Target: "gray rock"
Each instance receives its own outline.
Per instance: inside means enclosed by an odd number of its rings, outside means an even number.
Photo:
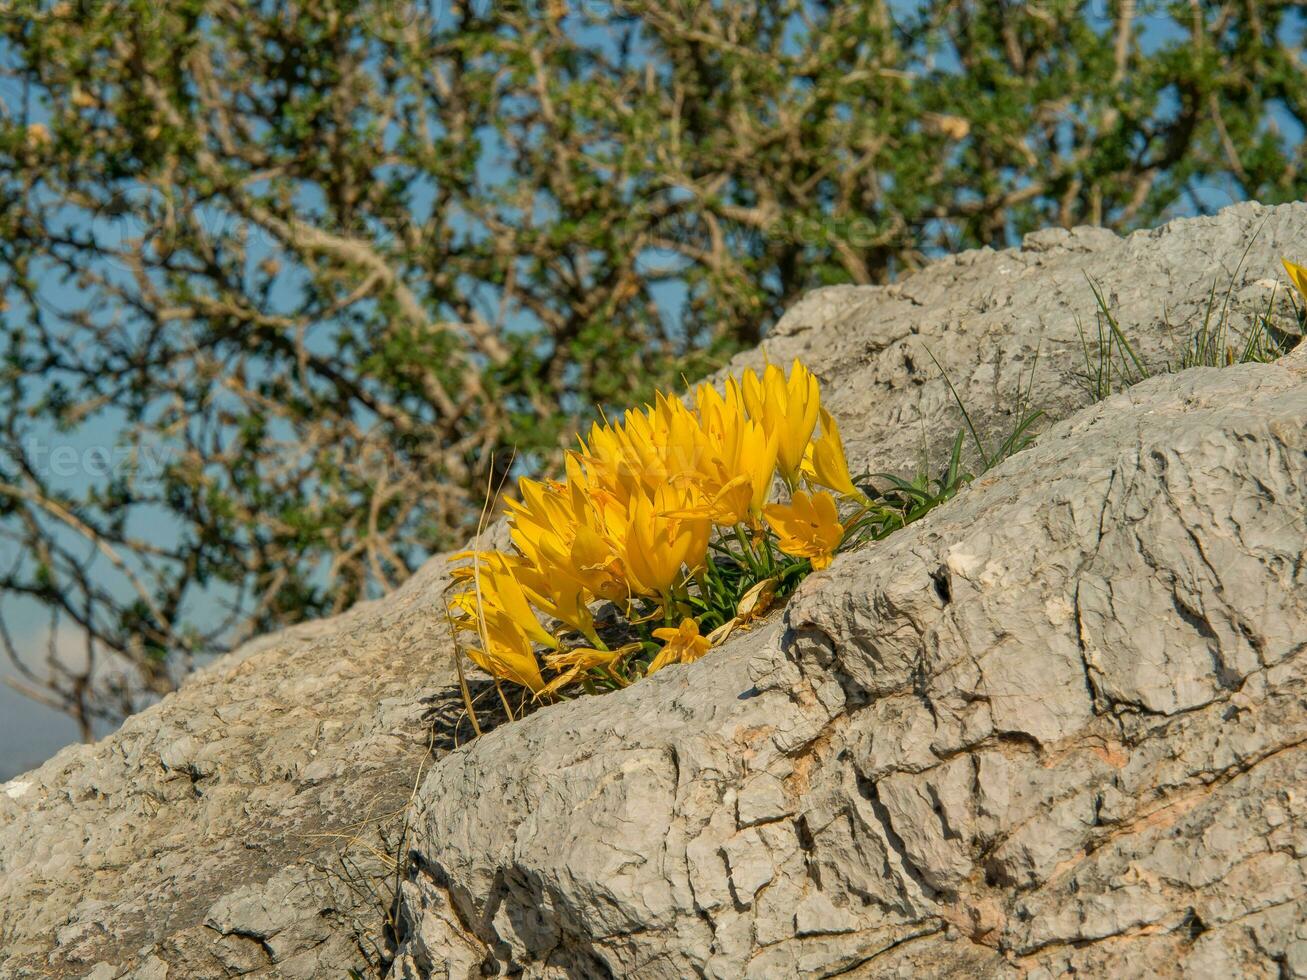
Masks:
[[[1159,377],[1091,408],[1072,377],[1082,356],[1076,322],[1093,323],[1092,276],[1146,356],[1159,363],[1176,350],[1163,325],[1196,323],[1215,277],[1242,323],[1269,300],[1279,258],[1307,239],[1307,206],[1241,207],[1122,239],[1090,228],[1031,235],[1023,249],[952,256],[891,287],[822,289],[798,303],[764,345],[772,361],[801,356],[821,377],[858,469],[914,471],[926,446],[937,467],[961,419],[926,350],[946,368],[987,440],[1011,426],[1011,394],[1033,374],[1032,401],[1063,422],[923,521],[812,576],[784,609],[690,667],[672,668],[622,693],[547,708],[460,747],[431,743],[433,729],[448,738],[461,711],[440,599],[448,583],[437,558],[392,597],[245,646],[95,746],[76,746],[0,789],[0,975],[133,977],[324,976],[464,977],[521,970],[528,976],[994,976],[1084,974],[1296,975],[1307,969],[1307,754],[1307,359]]]
[[[791,815],[794,811],[794,807],[787,798],[783,781],[777,776],[768,772],[760,772],[752,777],[741,787],[736,799],[737,823],[741,829],[779,820]]]
[[[96,745],[68,747],[40,768],[0,787],[0,977],[102,976],[143,980],[261,975],[285,977],[345,976],[349,968],[377,972],[384,952],[382,910],[389,902],[394,875],[385,858],[401,852],[402,812],[428,755],[429,713],[453,710],[447,697],[451,674],[448,631],[435,611],[445,579],[434,565],[383,602],[368,604],[332,621],[313,623],[256,642],[218,663]]]
[[[466,936],[484,944],[502,969],[535,975],[774,976],[914,972],[963,975],[1086,972],[1095,975],[1217,971],[1271,975],[1300,954],[1300,924],[1307,919],[1307,628],[1307,371],[1287,364],[1193,371],[1145,383],[1053,427],[1041,440],[926,520],[811,577],[771,627],[730,641],[710,657],[617,694],[548,708],[488,735],[433,767],[418,796],[417,881],[446,895]],[[761,825],[747,801],[775,781]],[[734,797],[735,827],[720,819]]]

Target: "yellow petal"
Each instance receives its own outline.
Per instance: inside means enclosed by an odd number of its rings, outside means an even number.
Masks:
[[[584,670],[578,666],[570,669],[552,679],[548,684],[544,685],[538,693],[539,696],[552,696],[579,679]]]
[[[771,505],[764,510],[765,517],[777,535],[779,548],[786,554],[811,559],[814,568],[825,568],[842,541],[844,530],[838,519],[838,511],[834,498],[829,494],[822,492],[811,495],[796,490],[789,505]]]
[[[490,621],[482,620],[483,649],[470,649],[466,652],[474,662],[492,676],[511,681],[538,693],[545,686],[535,657],[525,634],[512,623],[502,617],[493,617]]]
[[[716,646],[725,641],[735,629],[743,625],[739,618],[732,618],[712,631],[706,638],[711,646]]]
[[[1295,287],[1303,298],[1307,301],[1307,268],[1292,262],[1286,258],[1282,258],[1282,263]]]
[[[822,435],[810,445],[804,459],[803,472],[810,483],[834,490],[846,497],[864,501],[865,495],[852,482],[842,441],[836,419],[823,407],[820,413]]]
[[[674,648],[667,646],[662,649],[651,662],[646,671],[646,676],[650,676],[663,668],[673,663],[679,662],[677,652]]]
[[[665,627],[654,630],[652,635],[667,642],[654,658],[646,673],[651,674],[672,663],[691,663],[703,656],[712,645],[704,638],[699,635],[698,625],[696,621],[688,617],[683,619],[678,628]]]

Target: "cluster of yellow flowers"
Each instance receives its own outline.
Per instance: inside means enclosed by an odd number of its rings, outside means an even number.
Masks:
[[[867,499],[851,480],[837,422],[821,405],[818,379],[797,359],[787,374],[775,365],[727,381],[723,392],[706,383],[695,388],[691,406],[658,392],[653,405],[627,411],[619,423],[595,423],[577,451],[566,454],[564,481],[519,480],[520,500],[507,504],[512,551],[466,551],[453,574],[462,587],[449,606],[455,627],[476,637],[468,656],[492,676],[523,686],[538,700],[580,685],[593,689],[619,688],[668,664],[696,660],[709,649],[713,637],[700,635],[702,620],[733,618],[734,610],[713,613],[713,602],[772,594],[778,581],[794,581],[808,570],[827,566],[844,539],[848,522],[841,523],[836,495],[865,509]],[[595,606],[607,599],[625,618],[620,630],[595,624]],[[787,491],[788,502],[772,502],[778,478]]]
[[[455,628],[475,638],[466,653],[496,680],[517,684],[537,700],[547,700],[579,688],[594,691],[623,687],[670,664],[694,662],[734,628],[746,623],[809,571],[827,567],[840,547],[852,540],[883,537],[950,497],[970,476],[959,469],[962,434],[957,435],[948,471],[933,484],[924,474],[910,484],[887,475],[892,487],[874,503],[851,480],[838,425],[823,406],[815,376],[797,359],[787,374],[775,365],[726,380],[723,391],[703,383],[688,402],[658,393],[653,405],[627,411],[620,421],[596,423],[565,460],[565,480],[519,480],[520,500],[507,504],[512,551],[464,551],[453,574],[460,587],[448,606]],[[1284,266],[1297,290],[1307,299],[1307,269],[1284,259]],[[596,611],[607,603],[617,614],[597,624]],[[841,521],[841,500],[855,511]],[[784,500],[772,500],[778,486],[784,486]]]

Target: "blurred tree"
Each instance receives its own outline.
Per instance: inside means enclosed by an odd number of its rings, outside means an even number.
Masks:
[[[1045,224],[1149,225],[1181,206],[1201,209],[1204,188],[1275,202],[1302,195],[1305,97],[1300,3],[957,0],[833,3],[800,0],[459,2],[383,0],[11,0],[0,23],[0,297],[5,306],[0,373],[0,593],[40,604],[85,640],[85,665],[52,655],[46,674],[27,663],[29,688],[83,720],[128,712],[144,692],[166,691],[191,662],[254,633],[341,608],[402,581],[429,552],[465,538],[489,485],[515,468],[547,469],[592,404],[628,405],[655,384],[701,373],[762,333],[800,292],[828,282],[883,283],[941,250],[1008,243]],[[108,464],[61,481],[50,448],[62,438],[104,442]],[[109,653],[122,670],[93,669]]]

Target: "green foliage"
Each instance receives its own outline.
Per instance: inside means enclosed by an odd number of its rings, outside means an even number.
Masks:
[[[768,583],[768,601],[785,597],[793,591],[812,568],[809,559],[789,557],[778,550],[770,536],[762,535],[752,538],[737,528],[734,544],[724,535],[711,541],[706,570],[699,584],[699,591],[690,597],[690,604],[695,618],[705,635],[729,622],[738,615],[741,605],[751,588],[761,583]]]
[[[1275,306],[1276,292],[1268,297],[1265,307],[1252,316],[1251,323],[1240,327],[1235,325],[1231,303],[1238,266],[1227,284],[1223,297],[1218,297],[1216,280],[1212,282],[1201,322],[1179,345],[1173,359],[1168,359],[1155,369],[1150,369],[1111,310],[1099,284],[1090,279],[1090,285],[1096,304],[1094,333],[1089,336],[1079,323],[1084,366],[1075,377],[1093,404],[1156,374],[1166,374],[1194,367],[1217,368],[1249,363],[1269,363],[1281,357],[1301,340],[1302,316],[1290,291],[1295,313],[1291,331],[1276,324]],[[1167,333],[1174,334],[1168,322]]]
[[[1230,296],[1233,289],[1229,287],[1213,322],[1216,307],[1216,285],[1214,281],[1209,294],[1207,307],[1201,324],[1182,347],[1173,366],[1167,365],[1167,370],[1181,370],[1192,367],[1222,367],[1248,363],[1269,363],[1286,354],[1299,339],[1300,335],[1279,329],[1275,324],[1273,314],[1275,295],[1270,296],[1264,309],[1254,315],[1252,325],[1239,332],[1231,326]]]
[[[910,481],[893,474],[882,473],[875,476],[883,488],[865,478],[858,485],[869,494],[870,506],[849,525],[844,547],[855,547],[868,541],[878,541],[916,521],[953,497],[977,477],[963,465],[963,447],[969,433],[976,445],[981,474],[1030,445],[1035,437],[1034,428],[1044,416],[1044,412],[1029,408],[1028,397],[1019,397],[1012,430],[988,453],[984,442],[977,436],[964,403],[957,399],[967,425],[955,435],[947,463],[938,475],[932,477],[923,469]]]
[[[992,448],[978,433],[970,412],[947,373],[928,349],[928,354],[939,369],[963,418],[964,427],[955,434],[947,462],[937,476],[930,476],[928,460],[911,481],[892,474],[882,473],[875,476],[885,486],[881,489],[864,477],[859,486],[868,494],[869,505],[848,528],[845,547],[853,547],[865,542],[882,540],[894,532],[923,517],[935,508],[951,499],[968,484],[1031,444],[1036,437],[1035,429],[1046,413],[1032,406],[1031,395],[1039,358],[1037,350],[1032,362],[1030,374],[1023,388],[1020,379],[1007,413],[1013,420],[1011,429]],[[969,434],[975,450],[975,463],[979,473],[974,475],[964,463],[963,450]]]
[[[1084,369],[1077,377],[1092,402],[1100,401],[1119,391],[1149,377],[1150,372],[1130,342],[1110,308],[1099,284],[1090,279],[1089,283],[1097,305],[1095,313],[1095,333],[1091,336],[1087,335],[1082,323],[1077,319],[1077,327],[1082,347]]]
[[[0,568],[0,594],[29,596],[125,658],[153,666],[155,648],[192,656],[395,587],[433,550],[464,539],[486,486],[520,470],[547,472],[592,406],[626,406],[654,388],[707,372],[750,344],[806,289],[835,282],[885,283],[942,250],[1005,244],[1039,226],[1096,223],[1119,229],[1154,223],[1215,189],[1276,203],[1307,191],[1300,155],[1276,131],[1282,120],[1307,120],[1295,3],[986,3],[973,0],[645,2],[492,2],[109,0],[92,4],[14,0],[0,24],[6,83],[0,113],[0,494],[0,532],[15,555],[43,555],[47,588],[31,560]],[[113,448],[164,460],[157,472],[117,472],[96,488],[56,486],[28,446],[60,431],[112,433]],[[110,551],[135,579],[124,591],[101,585]],[[216,582],[230,614],[196,625]],[[1012,448],[977,446],[986,462]]]
[[[1007,413],[1015,419],[1014,426],[1004,439],[991,449],[980,436],[974,424],[970,413],[948,374],[928,349],[927,353],[940,371],[964,420],[965,432],[969,433],[976,450],[980,472],[984,473],[1027,446],[1034,438],[1033,430],[1044,414],[1042,410],[1033,409],[1031,399],[1035,373],[1038,369],[1039,353],[1037,349],[1032,361],[1030,375],[1023,390],[1019,376],[1014,399]],[[952,485],[958,470],[963,433],[959,432],[955,440],[951,463],[946,473],[949,477],[944,486]]]
[[[936,507],[954,497],[974,476],[962,467],[962,451],[966,433],[960,430],[954,438],[948,464],[936,478],[922,470],[910,482],[892,474],[878,474],[876,478],[886,485],[882,490],[864,479],[860,485],[868,494],[871,505],[848,529],[847,546],[854,547],[868,541],[882,540],[894,532],[923,517]]]

